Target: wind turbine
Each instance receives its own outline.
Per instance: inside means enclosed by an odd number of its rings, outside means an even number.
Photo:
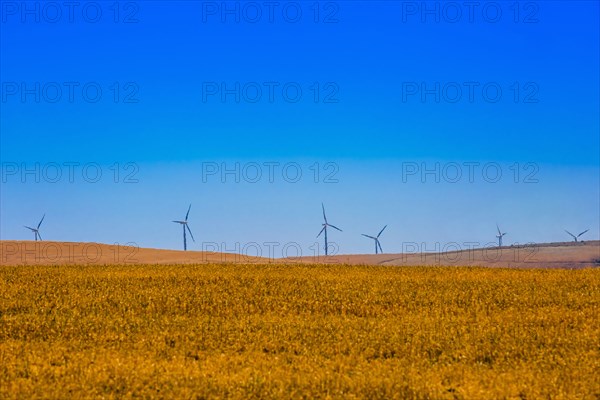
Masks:
[[[193,241],[195,242],[195,240],[191,231],[188,224],[188,218],[190,211],[191,207],[191,203],[184,219],[183,221],[171,221],[182,225],[183,231],[183,235],[184,251],[188,250],[187,249],[186,230],[186,228],[189,233]]]
[[[45,213],[42,218],[38,224],[36,228],[28,227],[30,226],[25,226],[26,228],[30,230],[34,233],[35,241],[38,241],[38,237],[41,242],[42,240],[42,238],[39,232],[39,229],[45,217]]]
[[[498,225],[499,224],[496,224],[497,226],[498,235],[495,236],[498,238],[498,246],[501,247],[502,247],[502,240],[503,236],[507,234],[505,231],[505,233],[501,233],[500,229]]]
[[[387,225],[382,228],[381,231],[375,237],[370,235],[362,234],[365,237],[373,239],[375,242],[375,254],[378,254],[378,250],[380,250],[382,254],[383,252],[380,242],[379,243],[379,238],[383,231],[386,229]]]
[[[328,248],[327,231],[327,227],[331,227],[341,232],[342,230],[337,227],[333,225],[328,223],[326,216],[324,206],[322,202],[322,208],[324,220],[324,223],[322,224],[323,228],[322,229],[317,236],[317,239],[324,231],[324,236],[325,248],[324,246],[325,251],[325,255],[328,255]]]
[[[574,242],[578,242],[578,238],[590,230],[588,229],[582,232],[577,235],[575,235],[566,230],[565,229],[566,234],[567,232],[572,238],[573,236]]]

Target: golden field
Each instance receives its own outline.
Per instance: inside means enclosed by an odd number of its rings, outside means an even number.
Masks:
[[[402,267],[288,264],[205,264],[201,265],[0,266],[0,398],[283,398],[317,398],[488,399],[492,398],[555,399],[600,399],[600,273],[598,269],[563,270],[450,267]]]

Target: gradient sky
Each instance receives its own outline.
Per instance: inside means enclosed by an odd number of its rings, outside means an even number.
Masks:
[[[191,202],[190,225],[197,241],[189,247],[200,251],[204,243],[219,243],[225,251],[259,242],[266,256],[266,242],[280,242],[276,257],[285,243],[299,243],[304,255],[313,254],[322,220],[320,206],[324,201],[330,221],[345,231],[330,233],[342,253],[372,253],[373,245],[359,233],[375,234],[388,223],[381,243],[386,252],[401,252],[407,242],[425,243],[424,250],[475,241],[481,245],[495,241],[496,222],[508,233],[504,243],[567,241],[563,228],[578,232],[590,228],[584,239],[600,237],[599,8],[597,1],[482,2],[471,11],[461,2],[348,1],[328,2],[280,2],[270,13],[269,2],[213,2],[195,1],[81,2],[75,10],[42,2],[1,1],[0,39],[0,158],[2,163],[0,239],[32,239],[23,225],[33,225],[46,213],[42,234],[45,240],[135,243],[144,247],[181,248],[181,231],[171,220],[182,218]],[[206,168],[233,168],[240,166],[239,183],[232,174],[205,175]],[[277,163],[273,182],[269,182],[267,163]],[[79,163],[70,183],[68,163]],[[256,164],[261,166],[262,177],[253,183]],[[461,166],[462,177],[455,179],[456,165]],[[436,169],[440,172],[423,175],[422,169]],[[467,165],[474,165],[472,183]],[[298,167],[303,175],[293,182]],[[93,102],[97,87],[103,93]],[[294,101],[298,87],[303,95]],[[58,164],[62,177],[55,179]],[[98,167],[103,175],[94,180]],[[233,91],[223,96],[222,87]]]

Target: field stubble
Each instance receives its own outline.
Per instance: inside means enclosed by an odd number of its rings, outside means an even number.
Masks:
[[[522,270],[446,267],[382,267],[335,265],[256,265],[211,264],[199,265],[0,266],[0,398],[130,397],[161,398],[367,397],[372,398],[600,398],[600,323],[598,319],[600,299],[600,271],[596,269],[570,270]]]

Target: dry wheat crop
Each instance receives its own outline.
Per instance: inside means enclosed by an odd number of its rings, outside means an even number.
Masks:
[[[476,399],[493,398],[600,398],[600,270],[528,270],[422,267],[384,267],[333,265],[141,265],[0,267],[0,398],[366,398]]]

